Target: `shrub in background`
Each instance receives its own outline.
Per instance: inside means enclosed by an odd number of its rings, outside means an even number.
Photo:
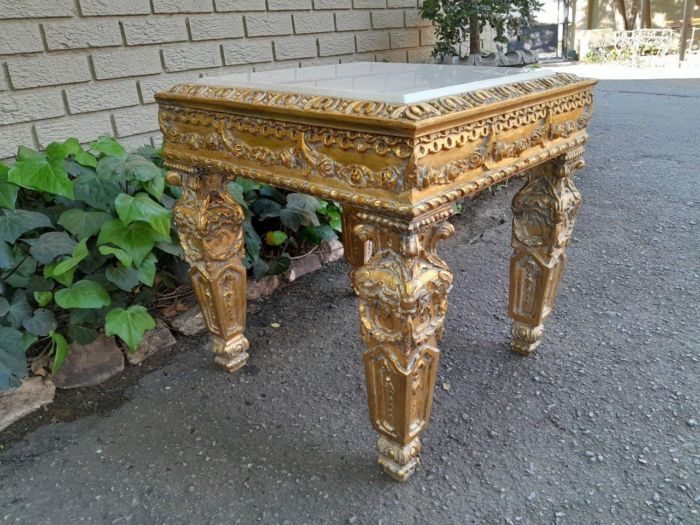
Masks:
[[[88,344],[101,332],[119,338],[134,352],[146,331],[156,325],[148,309],[158,294],[171,290],[187,280],[182,254],[171,230],[171,211],[180,190],[165,183],[161,152],[148,146],[130,154],[113,138],[101,137],[84,149],[76,138],[50,144],[43,153],[21,146],[13,165],[0,165],[0,390],[17,386],[27,374],[26,354],[52,356],[52,370],[55,374],[68,353],[69,343]],[[340,231],[340,212],[338,206],[306,195],[284,192],[239,177],[227,187],[233,197],[242,205],[246,213],[245,234],[247,254],[244,262],[256,278],[286,271],[293,256],[299,256]]]

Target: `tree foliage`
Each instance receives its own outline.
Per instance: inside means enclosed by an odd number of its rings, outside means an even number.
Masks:
[[[542,7],[542,3],[537,0],[424,0],[421,10],[422,17],[434,22],[437,42],[433,55],[443,59],[457,54],[456,47],[464,42],[469,36],[471,53],[481,52],[479,36],[487,24],[496,30],[496,41],[506,43],[508,40],[505,34],[509,31],[516,35],[520,35],[522,28],[530,26],[534,20],[534,14]]]

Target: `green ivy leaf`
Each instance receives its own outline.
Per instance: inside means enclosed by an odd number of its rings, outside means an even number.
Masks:
[[[342,232],[342,227],[341,214],[339,209],[333,204],[329,204],[323,212],[323,214],[327,217],[329,221],[329,225],[337,232]],[[321,213],[318,209],[316,213]]]
[[[25,160],[18,160],[10,169],[8,176],[8,181],[25,188],[49,193],[62,196],[74,200],[74,190],[73,183],[69,178],[64,168],[63,163],[65,156],[65,149],[61,144],[53,143],[47,147],[47,157],[35,157]]]
[[[36,271],[37,261],[27,253],[21,260],[16,269],[12,270],[12,274],[5,278],[5,283],[15,288],[26,288],[29,284],[33,275]]]
[[[34,291],[33,294],[35,300],[40,307],[47,306],[52,301],[53,297],[53,293],[50,291]]]
[[[85,279],[85,280],[78,281],[69,287],[58,290],[55,294],[54,299],[57,305],[63,308],[99,308],[111,304],[111,299],[109,294],[102,285],[94,281]]]
[[[145,183],[144,187],[148,193],[152,195],[158,202],[161,202],[163,198],[165,187],[165,181],[164,177],[161,173]]]
[[[77,162],[83,166],[95,167],[97,163],[97,159],[91,154],[83,149],[77,138],[68,138],[63,144],[66,148],[68,154],[73,156],[76,162]]]
[[[301,239],[306,241],[312,244],[316,245],[320,244],[322,240],[320,235],[314,227],[308,226],[304,226],[299,233]]]
[[[146,330],[155,328],[156,324],[154,320],[143,306],[139,305],[132,305],[128,309],[120,308],[113,308],[107,315],[105,321],[105,335],[110,336],[117,335],[127,344],[131,351],[136,351],[141,341]]]
[[[125,158],[115,157],[106,157],[99,160],[96,168],[98,175],[105,177],[116,178],[123,181],[135,181],[146,182],[163,175],[161,169],[150,161],[139,155],[132,154]]]
[[[51,142],[45,149],[45,154],[49,160],[61,161],[65,160],[68,155],[68,147],[65,143]]]
[[[91,344],[97,337],[99,333],[95,329],[75,324],[70,324],[67,329],[68,335],[71,339],[81,345]]]
[[[92,327],[96,327],[103,322],[103,315],[101,315],[101,310],[97,309],[72,309],[69,314],[69,324],[78,324]]]
[[[34,295],[34,292],[39,292],[50,291],[53,289],[54,283],[40,275],[34,273],[30,278],[29,282],[27,286],[27,292]]]
[[[264,185],[260,188],[259,193],[261,197],[269,198],[283,205],[286,203],[286,195],[276,188],[266,185]]]
[[[254,278],[257,280],[268,274],[269,269],[269,265],[263,259],[257,258],[253,259],[252,266]]]
[[[127,225],[137,221],[142,221],[151,225],[153,229],[164,237],[169,238],[170,230],[171,212],[153,200],[145,193],[139,193],[133,197],[122,192],[116,199],[115,206],[118,215],[122,222]]]
[[[18,387],[21,383],[21,379],[27,376],[26,351],[23,341],[21,332],[13,328],[0,326],[0,390]]]
[[[125,267],[129,267],[132,265],[133,259],[130,255],[123,250],[112,246],[104,245],[98,248],[100,254],[105,255],[114,255]]]
[[[317,232],[320,237],[322,241],[329,241],[338,238],[335,232],[331,226],[324,224],[314,227],[315,231]]]
[[[8,301],[5,297],[0,296],[0,318],[4,317],[9,311],[10,309],[10,305]]]
[[[6,315],[8,321],[14,329],[22,326],[23,322],[32,317],[32,310],[26,298],[26,294],[23,290],[19,289],[14,292],[11,301],[10,299],[9,309]]]
[[[280,274],[286,272],[290,268],[291,264],[291,259],[286,255],[282,255],[274,259],[269,266],[268,271],[268,275],[275,275]]]
[[[316,211],[319,205],[319,201],[315,198],[308,195],[294,193],[287,195],[287,207],[280,212],[280,220],[288,227],[297,232],[299,226],[304,225],[318,226],[320,223]]]
[[[41,235],[36,239],[23,240],[30,245],[30,253],[38,262],[45,265],[52,262],[61,255],[71,254],[77,244],[75,240],[70,237],[66,232],[49,232]]]
[[[89,254],[85,239],[78,243],[73,250],[71,257],[57,263],[53,263],[44,267],[44,278],[53,278],[65,286],[69,286],[72,282],[74,272],[80,262],[86,258]]]
[[[252,209],[256,216],[261,220],[269,218],[279,217],[282,207],[279,203],[273,200],[265,198],[259,198],[252,204]]]
[[[26,350],[30,348],[38,339],[36,335],[28,333],[29,332],[26,332],[22,333],[22,338],[21,343],[24,350],[26,353]]]
[[[53,333],[51,337],[53,345],[52,352],[54,356],[54,359],[52,367],[52,373],[57,374],[69,351],[69,347],[65,338],[60,333]]]
[[[25,319],[22,324],[27,331],[38,336],[46,336],[52,333],[57,328],[57,323],[53,311],[43,308],[37,308],[34,312],[31,318]]]
[[[171,242],[160,242],[155,245],[158,249],[164,252],[175,256],[179,258],[184,258],[184,252],[180,246]]]
[[[139,272],[135,269],[122,266],[108,266],[105,270],[105,275],[108,281],[112,282],[114,284],[119,288],[127,292],[131,292],[139,283]]]
[[[74,187],[75,199],[84,202],[90,206],[99,210],[110,211],[113,209],[114,202],[117,196],[123,191],[119,181],[115,178],[100,176],[93,170],[86,169],[74,179]]]
[[[262,186],[257,182],[240,176],[235,179],[235,183],[241,188],[244,193],[247,193],[251,191],[259,189]]]
[[[266,233],[265,237],[265,241],[268,245],[273,246],[278,246],[285,242],[288,238],[288,236],[285,232],[279,231],[271,231]]]
[[[100,136],[97,141],[90,143],[90,148],[94,151],[110,156],[122,157],[126,157],[127,153],[123,146],[111,137],[105,136]]]
[[[144,260],[142,264],[138,270],[138,278],[141,282],[147,286],[152,286],[155,278],[157,258],[153,253],[150,253]]]
[[[321,205],[318,199],[310,195],[298,193],[291,193],[287,195],[287,208],[290,208],[315,212]]]
[[[18,186],[8,181],[8,173],[10,168],[6,165],[0,162],[0,208],[15,209],[15,204],[19,189]]]
[[[258,259],[262,246],[262,242],[259,236],[250,222],[251,221],[244,221],[244,239],[247,253],[253,260]]]
[[[280,219],[283,225],[295,232],[298,231],[300,226],[306,222],[304,215],[305,212],[303,210],[291,209],[285,209],[287,208],[281,210],[280,215]]]
[[[342,233],[342,221],[340,217],[332,217],[329,223],[331,227],[335,231],[339,233]]]
[[[127,180],[135,180],[143,182],[150,181],[159,177],[163,177],[161,169],[149,160],[139,155],[133,154],[126,159],[124,168]]]
[[[104,222],[113,218],[110,214],[99,211],[87,211],[80,208],[73,208],[64,211],[60,216],[57,223],[62,226],[69,232],[80,240],[89,238],[97,233]]]
[[[140,266],[145,258],[155,245],[156,241],[163,240],[161,236],[147,224],[140,222],[135,222],[125,226],[120,219],[114,219],[104,223],[98,236],[98,245],[110,243],[122,249],[132,257],[134,265]]]
[[[17,156],[17,160],[27,160],[45,158],[45,155],[32,149],[25,146],[19,146]]]
[[[246,201],[244,196],[242,187],[235,182],[232,182],[227,185],[227,190],[229,194],[243,209],[246,217],[250,217],[251,212]]]
[[[0,239],[0,269],[8,269],[13,267],[16,263],[16,258],[11,246],[4,241]]]
[[[4,210],[4,215],[0,216],[0,239],[8,242],[13,243],[22,235],[29,231],[40,228],[47,227],[52,227],[50,219],[45,215],[38,212],[23,210]]]

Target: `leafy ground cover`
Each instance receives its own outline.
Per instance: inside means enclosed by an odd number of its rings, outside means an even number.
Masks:
[[[131,154],[113,138],[101,137],[84,148],[75,138],[49,144],[43,153],[21,146],[12,165],[0,164],[0,389],[16,387],[34,363],[45,362],[49,370],[56,374],[72,343],[89,344],[103,331],[107,336],[117,336],[128,349],[135,350],[147,330],[155,327],[154,306],[158,298],[187,284],[187,270],[172,224],[172,209],[180,190],[165,183],[165,170],[160,151],[147,146]],[[245,211],[246,266],[254,278],[286,272],[293,257],[302,256],[324,241],[335,238],[341,227],[338,205],[298,193],[288,193],[240,177],[228,185],[228,190]]]

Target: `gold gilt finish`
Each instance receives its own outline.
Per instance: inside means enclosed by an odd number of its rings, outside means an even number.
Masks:
[[[245,323],[245,278],[242,210],[225,191],[226,182],[238,176],[340,202],[343,207],[343,242],[351,270],[351,283],[359,298],[360,332],[367,349],[364,357],[370,415],[373,427],[379,434],[379,461],[387,474],[402,482],[415,470],[421,448],[420,437],[429,420],[439,356],[437,344],[441,337],[453,275],[436,252],[438,242],[451,236],[451,203],[528,170],[528,181],[513,201],[513,256],[511,262],[510,314],[513,319],[512,348],[530,354],[540,341],[543,321],[551,311],[580,197],[572,182],[572,172],[584,164],[581,158],[592,107],[592,81],[565,74],[411,104],[398,104],[189,84],[183,84],[157,94],[166,163],[172,169],[167,181],[182,187],[183,193],[174,211],[175,223],[191,269],[192,282],[213,338],[216,361],[232,371],[246,363],[248,343],[243,334]]]
[[[512,203],[513,223],[512,245],[514,249],[510,269],[510,315],[513,320],[511,333],[513,349],[524,354],[531,354],[539,344],[543,331],[543,321],[551,313],[564,264],[566,260],[565,249],[571,238],[576,212],[581,202],[581,197],[574,185],[572,176],[574,171],[585,166],[582,157],[583,148],[574,148],[561,156],[532,170],[525,185],[515,196]]]
[[[174,221],[186,259],[190,266],[189,275],[206,323],[211,334],[216,362],[229,371],[237,370],[247,362],[248,341],[243,334],[246,316],[246,269],[242,263],[245,252],[243,236],[244,213],[242,209],[226,191],[223,178],[215,174],[204,174],[197,176],[185,173],[169,172],[166,179],[169,184],[182,187],[182,195],[173,210]]]

